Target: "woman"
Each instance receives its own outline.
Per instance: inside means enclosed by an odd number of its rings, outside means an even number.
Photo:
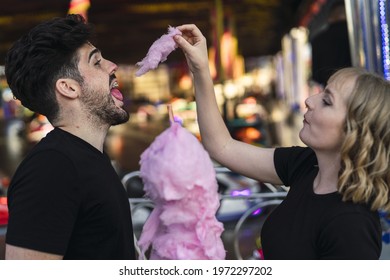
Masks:
[[[234,171],[260,181],[290,186],[290,190],[286,198],[271,214],[263,226],[261,236],[265,259],[379,259],[381,251],[381,227],[378,214],[379,209],[390,210],[389,191],[390,175],[389,171],[390,143],[390,84],[382,78],[357,68],[348,68],[338,71],[330,78],[324,91],[310,97],[306,100],[307,111],[304,116],[303,125],[299,137],[309,147],[271,148],[261,148],[243,143],[232,139],[221,117],[215,98],[212,80],[209,73],[206,39],[195,25],[183,25],[178,27],[184,35],[175,37],[176,42],[185,53],[190,70],[193,75],[199,125],[203,143],[212,158]]]

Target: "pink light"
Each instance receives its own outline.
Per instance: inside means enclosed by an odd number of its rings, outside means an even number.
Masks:
[[[252,192],[248,189],[245,189],[241,190],[235,190],[231,192],[231,196],[249,196],[251,193]]]
[[[253,212],[252,215],[255,216],[261,214],[262,210],[263,209],[259,208]]]

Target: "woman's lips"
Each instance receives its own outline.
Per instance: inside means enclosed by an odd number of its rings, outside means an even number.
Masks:
[[[304,115],[303,122],[304,123],[309,124],[309,123]]]

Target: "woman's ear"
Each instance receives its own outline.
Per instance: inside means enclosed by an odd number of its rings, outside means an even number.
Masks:
[[[76,81],[72,79],[66,78],[62,78],[64,79],[58,79],[56,83],[56,91],[61,95],[67,98],[74,99],[78,97],[80,93],[81,89],[79,83]]]

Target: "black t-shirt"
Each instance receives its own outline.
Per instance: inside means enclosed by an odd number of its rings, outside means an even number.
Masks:
[[[8,193],[9,213],[9,221],[6,238],[8,244],[49,253],[64,255],[64,259],[135,259],[135,254],[132,225],[130,207],[126,192],[115,171],[108,156],[81,139],[60,129],[56,128],[37,144],[21,164],[12,179]]]
[[[363,204],[355,204],[351,202],[343,202],[340,194],[336,192],[327,194],[315,194],[313,190],[313,183],[318,171],[316,155],[310,148],[292,147],[294,148],[277,148],[274,155],[275,167],[280,178],[285,185],[290,187],[287,197],[268,217],[262,229],[261,238],[265,259],[379,259],[381,252],[381,227],[378,212],[370,211],[368,206]]]

